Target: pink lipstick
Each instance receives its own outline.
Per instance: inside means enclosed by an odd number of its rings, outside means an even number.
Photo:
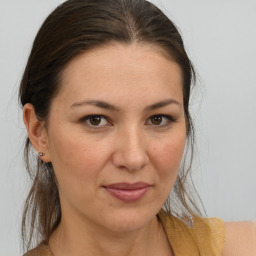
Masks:
[[[114,197],[118,199],[124,201],[122,202],[130,203],[138,201],[145,196],[145,195],[150,187],[150,185],[146,183],[142,182],[139,182],[131,184],[129,183],[117,183],[104,186],[103,186],[105,190],[109,193]]]

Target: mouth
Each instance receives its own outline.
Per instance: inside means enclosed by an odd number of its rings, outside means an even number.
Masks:
[[[126,203],[131,203],[136,202],[143,198],[144,197],[151,186],[151,185],[148,184],[143,182],[137,182],[137,183],[130,184],[132,183],[117,183],[104,186],[103,187],[110,195]]]

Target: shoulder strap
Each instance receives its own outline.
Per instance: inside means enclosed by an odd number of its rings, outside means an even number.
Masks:
[[[202,256],[221,256],[223,250],[225,239],[225,228],[224,223],[222,220],[215,218],[202,218],[198,216],[193,216],[193,226],[192,228],[179,219],[173,216],[169,215],[162,210],[158,215],[160,219],[168,237],[170,243],[175,255],[180,256],[186,255],[195,256],[201,255]]]
[[[54,256],[51,251],[48,245],[43,242],[40,244],[35,248],[27,252],[24,256]]]

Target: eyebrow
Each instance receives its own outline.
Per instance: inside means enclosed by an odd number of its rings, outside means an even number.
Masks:
[[[111,104],[104,101],[98,100],[87,100],[85,101],[77,102],[71,105],[71,108],[76,107],[82,106],[85,105],[91,105],[101,108],[117,112],[121,111],[120,110],[119,108]]]
[[[155,110],[156,109],[164,107],[168,105],[173,104],[178,105],[181,109],[182,107],[182,105],[177,101],[173,99],[168,99],[161,101],[149,106],[145,108],[145,111]]]
[[[112,111],[118,112],[121,110],[118,107],[104,101],[98,100],[87,100],[83,101],[77,102],[71,105],[71,108],[78,107],[85,105],[91,105],[104,109]],[[159,102],[153,104],[146,107],[144,111],[148,111],[153,110],[164,107],[168,105],[173,104],[178,105],[181,109],[182,107],[182,105],[177,101],[173,99],[166,99]]]

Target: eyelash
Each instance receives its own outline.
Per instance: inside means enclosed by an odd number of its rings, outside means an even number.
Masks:
[[[158,119],[160,116],[162,123],[164,118],[165,118],[167,122],[167,124],[162,125],[164,124],[155,125],[157,124],[150,124],[152,125],[156,127],[156,128],[165,127],[177,121],[173,116],[161,114],[157,114],[157,115],[150,116],[148,119],[149,121],[150,119],[152,123],[152,119],[157,117]]]
[[[108,117],[107,117],[103,115],[90,115],[86,116],[79,120],[83,123],[86,122],[86,125],[91,128],[96,129],[100,129],[106,126],[111,126],[111,122]],[[162,119],[161,121],[163,122],[163,118],[166,118],[167,120],[167,124],[161,125],[163,124],[156,125],[158,124],[149,124],[156,127],[154,128],[158,128],[165,127],[177,121],[173,116],[161,114],[156,114],[158,115],[153,115],[148,118],[147,120],[151,120],[152,123],[152,119],[156,117],[156,118],[160,117]],[[89,124],[88,121],[92,118],[100,118],[100,122],[103,120],[101,119],[105,119],[108,124],[106,125],[99,126],[97,125]]]
[[[102,126],[93,125],[86,122],[91,119],[92,118],[101,118],[101,120],[104,119],[109,123],[111,123],[107,117],[103,115],[89,115],[84,117],[80,120],[83,124],[85,122],[87,123],[85,124],[91,128],[98,129],[99,129],[105,126],[106,125]]]

